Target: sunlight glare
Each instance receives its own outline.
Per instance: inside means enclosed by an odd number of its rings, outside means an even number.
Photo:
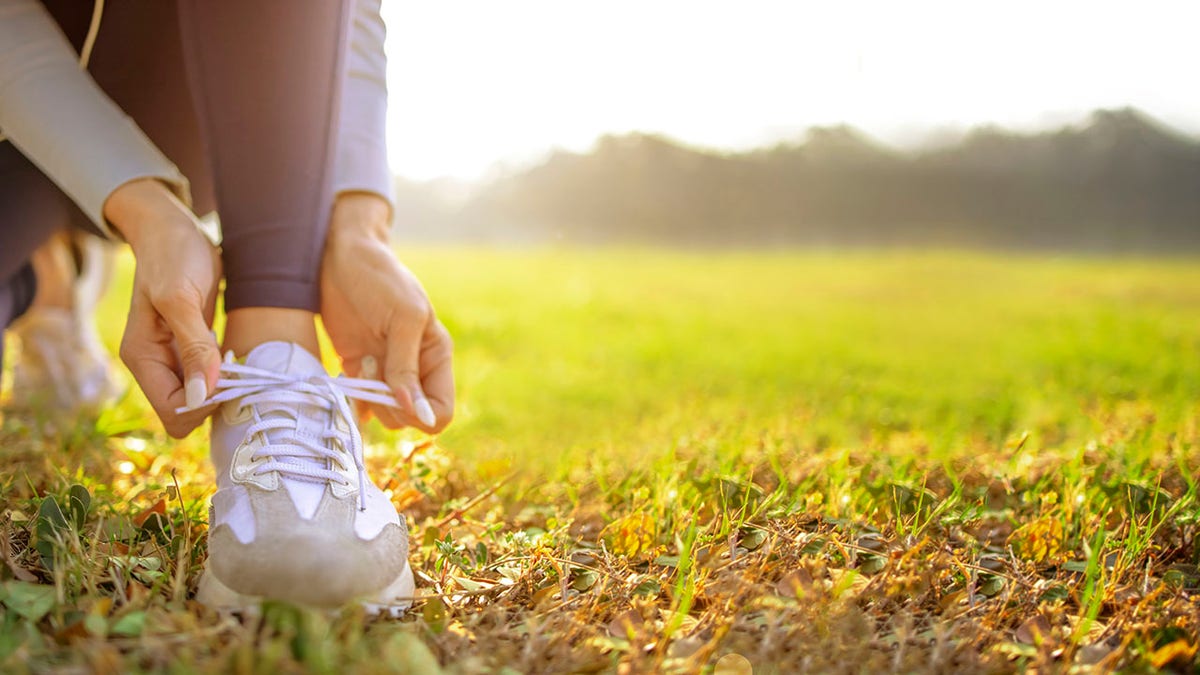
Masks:
[[[1002,4],[917,0],[907,3],[848,2],[825,3],[754,0],[738,4],[682,0],[648,3],[620,0],[601,4],[524,0],[502,3],[462,0],[436,3],[385,3],[384,16],[388,24],[390,161],[397,174],[414,179],[479,177],[500,161],[527,163],[554,147],[583,152],[603,133],[658,132],[700,146],[735,149],[796,137],[809,126],[848,123],[891,143],[914,143],[933,133],[990,122],[1025,129],[1073,122],[1094,108],[1134,106],[1193,133],[1200,132],[1200,98],[1192,94],[1192,66],[1200,60],[1200,42],[1191,38],[1200,6],[1159,0],[1129,6],[1073,0],[1050,4],[1023,0]]]

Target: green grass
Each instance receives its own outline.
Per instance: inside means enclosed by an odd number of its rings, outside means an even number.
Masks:
[[[212,483],[202,432],[180,443],[166,439],[137,394],[95,419],[69,420],[11,411],[0,426],[0,535],[9,541],[0,565],[0,670],[360,671],[466,672],[699,671],[740,653],[760,672],[1094,670],[1199,672],[1200,608],[1200,264],[1190,259],[1081,259],[951,252],[702,254],[639,250],[475,250],[450,248],[404,251],[455,337],[460,403],[456,422],[434,442],[370,426],[372,472],[409,516],[419,588],[430,595],[401,621],[368,619],[351,610],[334,617],[277,604],[244,621],[209,614],[190,600],[204,556],[204,520]],[[116,347],[131,276],[127,259],[101,315],[105,338]],[[92,507],[73,519],[68,490],[75,483],[88,489]],[[66,512],[60,522],[46,512],[49,495]],[[142,519],[157,504],[164,515]]]

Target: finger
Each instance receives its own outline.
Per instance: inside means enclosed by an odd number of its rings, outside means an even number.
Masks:
[[[427,431],[431,430],[437,425],[437,418],[421,386],[420,375],[420,359],[423,337],[433,313],[426,309],[414,315],[410,314],[392,321],[387,336],[387,354],[385,358],[384,380],[392,390],[403,412],[410,418],[408,422],[417,421],[414,425]]]
[[[378,377],[378,370],[374,356],[363,356],[365,357],[347,358],[342,358],[342,370],[348,377],[355,378],[359,378],[374,379]],[[375,372],[368,373],[371,369]]]
[[[178,362],[170,341],[170,337],[148,306],[135,300],[131,304],[131,311],[120,349],[121,357],[170,435],[178,438],[186,435],[204,420],[204,412],[179,415],[174,410],[185,403],[185,391]]]
[[[452,338],[441,322],[434,319],[426,333],[421,352],[421,377],[422,387],[436,417],[436,422],[430,430],[434,432],[441,431],[453,419],[455,399],[455,388],[452,363],[453,347]]]
[[[398,429],[406,427],[419,427],[419,420],[406,411],[393,407],[372,403],[363,405],[362,412],[364,419],[369,419],[372,415],[380,421],[387,429]]]
[[[203,422],[210,410],[206,408],[191,410],[179,415],[176,410],[186,405],[186,395],[184,386],[172,366],[148,351],[143,351],[144,356],[138,358],[136,365],[130,363],[130,369],[148,399],[153,399],[152,406],[162,422],[167,433],[175,438],[183,438]],[[170,352],[165,349],[160,349],[157,354],[165,355]]]
[[[155,307],[165,321],[173,336],[183,369],[185,386],[185,404],[191,408],[199,408],[208,396],[208,392],[215,388],[221,361],[219,347],[205,319],[205,298],[185,291],[168,295]]]
[[[412,425],[416,420],[397,407],[370,403],[360,402],[359,415],[365,422],[372,414],[385,426],[392,429],[396,429]],[[379,370],[379,359],[372,355],[368,355],[363,357],[359,363],[361,373],[361,377],[378,380],[382,377]]]
[[[358,415],[361,421],[365,423],[373,415],[381,421],[386,427],[394,429],[409,425],[405,415],[395,407],[356,401]],[[361,377],[366,379],[377,380],[381,379],[379,364],[381,359],[369,354],[357,359],[343,360],[344,369],[352,377]]]

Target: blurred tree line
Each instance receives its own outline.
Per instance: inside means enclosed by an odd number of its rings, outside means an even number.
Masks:
[[[968,245],[1121,251],[1200,248],[1200,142],[1174,131],[1133,109],[1094,112],[1084,125],[1024,136],[992,127],[973,130],[952,145],[907,153],[887,148],[849,127],[815,128],[802,141],[739,154],[720,154],[689,148],[655,135],[604,136],[588,154],[556,152],[539,166],[501,177],[456,200],[439,199],[437,186],[399,183],[398,231],[424,239],[561,240],[580,242],[643,242],[709,245]]]

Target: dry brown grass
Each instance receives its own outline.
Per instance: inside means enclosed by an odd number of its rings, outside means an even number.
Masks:
[[[178,443],[163,437],[144,404],[132,396],[94,420],[7,411],[0,425],[0,671],[33,672],[705,672],[741,654],[757,672],[1200,672],[1200,314],[1200,274],[1187,262],[1044,261],[980,256],[689,256],[651,252],[452,252],[408,253],[458,339],[462,402],[458,421],[435,443],[369,428],[371,470],[409,519],[421,601],[401,620],[368,618],[353,607],[335,616],[272,603],[255,617],[220,617],[191,600],[204,559],[207,504],[213,485],[202,432]],[[90,508],[71,510],[73,485],[89,494]]]

